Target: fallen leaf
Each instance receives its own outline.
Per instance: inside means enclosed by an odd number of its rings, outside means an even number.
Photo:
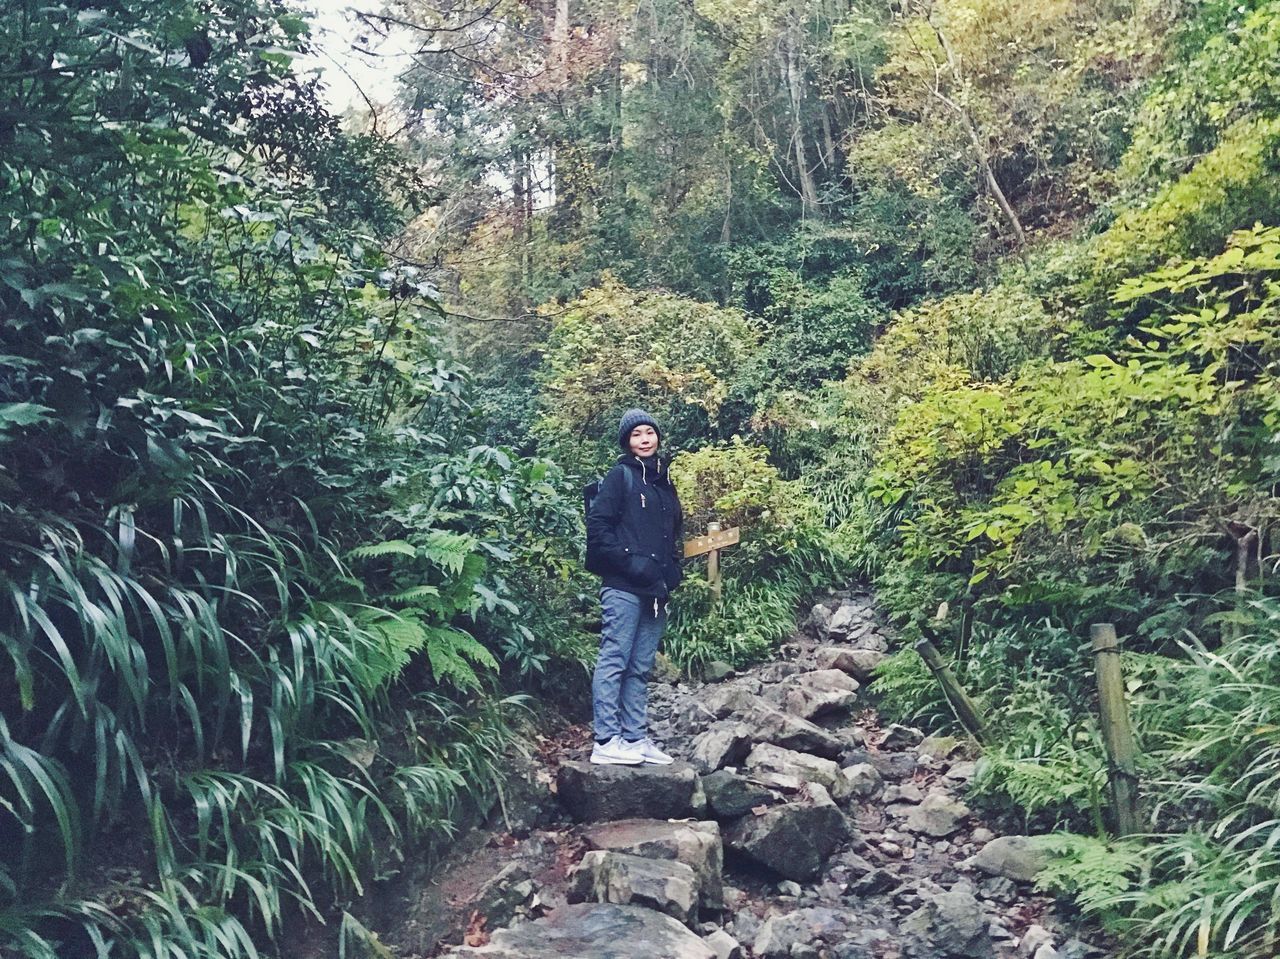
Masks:
[[[471,916],[464,934],[464,946],[483,946],[489,944],[490,936],[485,930],[486,918],[476,910]]]

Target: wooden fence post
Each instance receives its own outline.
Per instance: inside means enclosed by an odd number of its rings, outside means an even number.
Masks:
[[[1113,806],[1116,832],[1122,837],[1138,833],[1138,779],[1136,763],[1136,746],[1126,701],[1120,654],[1120,645],[1113,623],[1100,623],[1090,626],[1091,643],[1094,654],[1104,744],[1108,755],[1109,784]]]
[[[986,728],[977,706],[960,683],[931,638],[927,634],[915,643],[916,650],[940,684],[947,699],[959,721],[970,734],[981,741],[986,739]],[[928,634],[947,617],[947,604],[943,603],[939,608],[937,616],[922,629]]]
[[[722,588],[718,549],[711,549],[708,554],[707,576],[712,598],[713,608],[718,608],[721,602]],[[721,531],[721,524],[717,522],[708,522],[707,527],[708,535],[714,534]]]

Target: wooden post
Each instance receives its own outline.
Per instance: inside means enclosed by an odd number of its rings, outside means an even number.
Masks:
[[[958,719],[967,731],[978,740],[984,740],[986,736],[986,729],[976,705],[961,685],[937,648],[928,638],[921,638],[915,645],[916,650],[940,684],[949,703]]]
[[[1108,757],[1109,784],[1114,811],[1114,821],[1117,834],[1122,837],[1138,833],[1138,778],[1136,764],[1136,747],[1126,701],[1120,654],[1120,645],[1113,623],[1100,623],[1090,626],[1091,645],[1094,652],[1103,737]]]
[[[718,608],[721,602],[722,588],[719,560],[719,549],[711,549],[708,553],[707,575],[712,599],[713,608]],[[717,522],[708,522],[707,527],[708,535],[712,535],[721,531],[721,524]]]
[[[986,737],[986,726],[975,703],[960,683],[936,646],[927,634],[915,643],[916,650],[940,684],[957,718],[970,734],[982,742]],[[942,603],[934,619],[922,629],[929,634],[947,618],[948,604]]]

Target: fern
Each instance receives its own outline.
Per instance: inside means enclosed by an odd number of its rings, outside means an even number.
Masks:
[[[362,545],[351,550],[348,555],[352,560],[363,560],[379,558],[391,555],[398,555],[410,557],[415,557],[417,552],[413,545],[403,539],[396,539],[373,544]]]
[[[482,683],[475,667],[481,667],[489,671],[497,671],[499,664],[490,651],[468,633],[446,626],[426,626],[426,651],[433,675],[437,682],[448,683],[460,689],[476,689]]]
[[[432,530],[426,534],[422,547],[424,558],[451,575],[456,576],[463,575],[466,561],[475,551],[477,542],[474,536],[441,530]]]
[[[1037,842],[1050,856],[1046,865],[1038,874],[1035,881],[1037,889],[1073,899],[1087,910],[1097,911],[1106,907],[1117,897],[1129,891],[1141,874],[1144,858],[1138,842],[1122,840],[1109,842],[1095,838],[1062,832],[1038,838]]]

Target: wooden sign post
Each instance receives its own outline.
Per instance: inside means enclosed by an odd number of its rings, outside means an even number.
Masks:
[[[707,535],[689,539],[685,542],[684,551],[685,558],[690,558],[705,554],[708,556],[708,581],[714,606],[719,606],[722,589],[719,560],[720,549],[740,543],[740,527],[734,527],[727,530],[721,529],[720,523],[710,522],[707,526]]]

